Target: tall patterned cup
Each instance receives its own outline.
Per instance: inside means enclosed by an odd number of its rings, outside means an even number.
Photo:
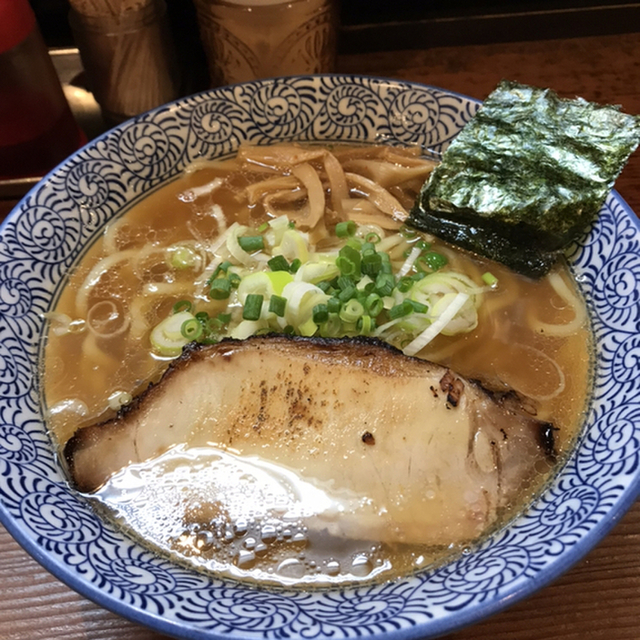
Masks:
[[[201,37],[207,56],[212,87],[261,78],[277,76],[329,72],[333,70],[336,46],[336,9],[334,0],[207,0],[196,0]]]

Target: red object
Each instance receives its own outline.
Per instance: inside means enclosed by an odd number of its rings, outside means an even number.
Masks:
[[[0,0],[0,179],[10,179],[42,176],[73,152],[86,140],[73,117],[48,51],[37,26],[34,14],[27,0]]]
[[[0,0],[0,55],[16,46],[26,38],[33,29],[36,23],[35,16],[28,0]]]

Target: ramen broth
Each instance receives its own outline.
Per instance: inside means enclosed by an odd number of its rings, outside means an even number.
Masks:
[[[194,290],[194,273],[205,269],[208,255],[197,248],[215,243],[220,227],[220,211],[227,226],[235,221],[256,229],[270,218],[261,203],[247,200],[246,187],[274,176],[274,169],[228,161],[205,163],[146,197],[108,225],[104,235],[93,245],[66,281],[51,319],[44,355],[43,382],[50,431],[61,448],[79,428],[111,418],[121,405],[159,379],[171,358],[158,356],[149,348],[149,333],[189,291],[198,306],[213,315],[224,310],[226,304]],[[175,448],[156,459],[120,472],[93,495],[101,510],[127,530],[178,561],[236,578],[288,584],[319,585],[395,577],[443,560],[461,549],[445,540],[439,546],[386,544],[376,540],[344,540],[307,526],[304,498],[340,501],[311,478],[300,478],[292,471],[216,449],[190,450]],[[533,282],[502,267],[429,238],[432,248],[449,260],[444,270],[455,270],[482,284],[482,276],[489,271],[497,281],[496,287],[482,294],[476,329],[455,336],[439,335],[418,354],[468,377],[476,378],[495,388],[512,388],[529,398],[538,418],[555,424],[555,444],[561,459],[570,449],[582,422],[590,385],[590,337],[586,311],[567,266],[561,263],[550,276]],[[260,513],[261,505],[280,491],[282,473],[295,485],[292,511],[299,516],[279,521],[276,512]],[[553,470],[552,465],[542,464],[536,483],[522,488],[520,501],[501,515],[501,523],[515,516],[541,489]],[[184,243],[199,256],[193,268],[172,269],[166,261],[167,248]],[[416,175],[389,190],[405,208],[409,209],[425,177]],[[331,246],[334,238],[321,232],[317,246]],[[325,228],[332,231],[336,221],[328,211]],[[357,160],[377,152],[357,150]],[[385,228],[383,235],[389,236],[398,231]],[[96,266],[101,260],[104,267],[96,276]],[[416,154],[407,152],[409,166]],[[246,479],[252,490],[240,488]],[[298,206],[292,197],[286,207]]]

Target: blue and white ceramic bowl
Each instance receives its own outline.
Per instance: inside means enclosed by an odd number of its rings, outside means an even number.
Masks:
[[[17,207],[0,229],[0,518],[16,539],[53,574],[97,603],[166,634],[187,638],[345,638],[373,636],[401,640],[439,635],[475,621],[538,589],[586,553],[609,529],[640,492],[640,452],[640,233],[636,217],[615,192],[608,198],[597,224],[570,252],[571,265],[589,305],[598,347],[594,394],[580,444],[552,485],[523,516],[489,539],[475,551],[442,568],[385,584],[319,592],[261,590],[207,577],[161,559],[96,516],[87,504],[68,487],[44,426],[37,372],[43,329],[42,314],[49,309],[63,278],[114,215],[178,174],[191,160],[229,155],[245,140],[264,145],[282,139],[370,141],[376,139],[442,150],[478,108],[477,101],[436,88],[384,79],[335,75],[268,80],[218,89],[164,106],[128,122],[90,143],[47,176]]]

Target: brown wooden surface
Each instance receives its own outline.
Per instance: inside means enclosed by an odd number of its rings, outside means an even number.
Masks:
[[[567,96],[579,95],[591,100],[620,104],[626,112],[640,114],[640,33],[630,35],[510,44],[439,48],[401,52],[342,56],[339,61],[339,71],[383,76],[427,83],[483,99],[501,78],[506,78],[541,86],[548,86]],[[603,542],[565,575],[533,596],[482,622],[449,636],[449,640],[640,640],[640,502],[637,502]],[[160,640],[163,636],[138,626],[100,608],[73,592],[47,573],[16,544],[5,530],[0,527],[0,640]],[[640,212],[640,152],[636,152],[615,186],[636,212]],[[0,216],[8,212],[11,204],[0,201]]]

